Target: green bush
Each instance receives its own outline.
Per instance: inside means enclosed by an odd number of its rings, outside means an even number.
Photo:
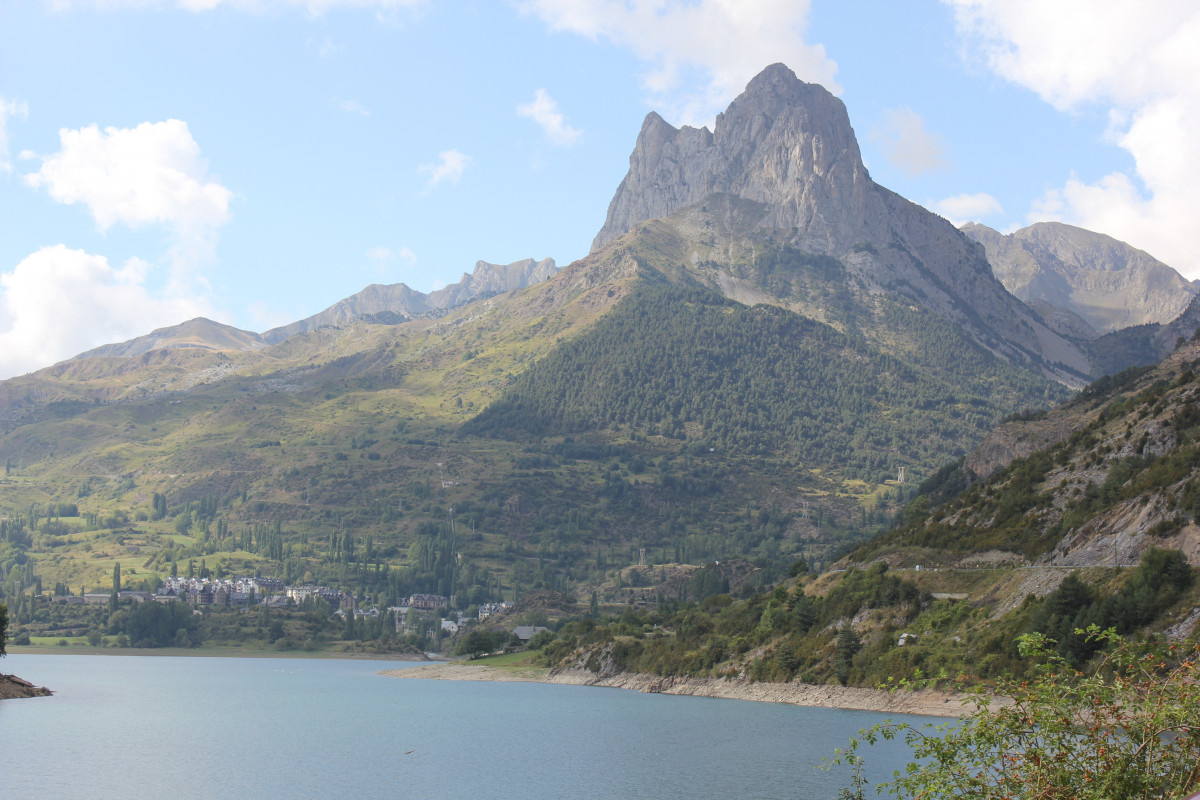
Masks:
[[[1125,642],[1111,629],[1102,633],[1094,627],[1080,634],[1112,648],[1086,672],[1077,672],[1052,647],[1053,641],[1038,633],[1020,637],[1021,655],[1040,660],[1032,680],[1007,679],[995,687],[995,695],[1011,698],[1011,704],[990,703],[991,697],[979,690],[977,709],[958,722],[930,727],[888,721],[864,730],[830,761],[853,765],[853,784],[840,795],[853,800],[865,797],[862,745],[902,737],[913,749],[913,762],[878,789],[897,798],[989,798],[1087,800],[1133,800],[1137,798],[1181,798],[1200,788],[1200,650],[1182,651],[1177,645]]]

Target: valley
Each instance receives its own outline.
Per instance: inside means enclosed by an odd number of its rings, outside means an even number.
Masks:
[[[505,601],[515,610],[490,625],[555,625],[546,666],[842,684],[973,668],[986,677],[1024,668],[1012,645],[1076,567],[1097,609],[1139,581],[1161,595],[1133,625],[1194,635],[1195,589],[1186,580],[1156,584],[1142,558],[1161,549],[1196,564],[1193,385],[1195,315],[1190,292],[1133,327],[1082,324],[1083,294],[1016,298],[993,273],[987,250],[948,222],[871,181],[841,101],[775,64],[756,77],[711,130],[673,127],[649,114],[591,254],[560,269],[550,260],[478,265],[457,284],[424,296],[402,285],[370,287],[314,316],[260,335],[197,319],[0,383],[0,573],[12,634],[72,641],[125,634],[115,608],[70,622],[52,599],[110,590],[116,573],[125,588],[154,593],[169,576],[274,578],[287,584],[331,587],[380,612],[421,593],[447,598],[449,614]],[[417,652],[454,645],[419,629],[409,638],[385,636],[387,625],[337,629],[294,607],[280,619],[285,635],[268,640],[271,623],[220,610],[187,643],[311,643],[313,647]]]

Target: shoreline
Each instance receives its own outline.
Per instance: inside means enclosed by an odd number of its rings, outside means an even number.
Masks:
[[[244,658],[291,658],[431,662],[427,656],[410,653],[355,653],[295,650],[278,651],[266,650],[251,650],[234,647],[220,647],[180,648],[175,647],[153,648],[82,647],[74,646],[62,647],[51,645],[30,645],[14,646],[10,644],[7,649],[9,656],[20,655],[83,655],[217,658],[221,657]]]
[[[789,683],[748,682],[718,678],[683,678],[634,673],[619,673],[602,676],[587,670],[564,670],[552,673],[548,668],[507,668],[459,662],[445,662],[410,668],[382,671],[380,675],[397,678],[469,681],[528,682],[609,687],[643,692],[789,704],[803,706],[955,718],[971,713],[975,708],[974,696],[926,689],[910,691]]]

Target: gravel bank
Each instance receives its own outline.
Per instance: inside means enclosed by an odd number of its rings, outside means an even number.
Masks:
[[[974,709],[969,696],[927,690],[890,692],[876,689],[791,683],[753,683],[715,678],[665,678],[649,674],[623,673],[603,677],[586,670],[565,670],[551,674],[549,670],[532,668],[516,670],[457,662],[451,662],[382,672],[388,677],[451,680],[543,682],[576,685],[592,685],[628,689],[644,692],[782,703],[807,706],[959,718]]]

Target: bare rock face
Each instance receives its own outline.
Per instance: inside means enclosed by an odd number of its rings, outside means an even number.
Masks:
[[[505,266],[477,260],[473,273],[464,273],[459,282],[427,294],[412,289],[403,283],[386,285],[373,284],[311,317],[265,332],[261,337],[267,342],[275,344],[300,333],[323,327],[339,327],[359,318],[388,323],[397,323],[416,317],[441,314],[472,301],[515,290],[544,281],[556,273],[557,266],[551,257],[539,261],[529,258]]]
[[[530,258],[504,265],[493,264],[478,260],[472,273],[464,273],[459,282],[430,293],[427,298],[429,308],[441,310],[454,308],[472,300],[488,297],[526,287],[543,281],[553,276],[558,269],[552,257],[537,261]]]
[[[667,216],[679,208],[699,203],[714,193],[730,193],[768,205],[771,211],[761,224],[777,228],[800,228],[804,238],[812,239],[811,252],[826,252],[837,247],[838,240],[855,236],[855,217],[862,217],[868,202],[867,191],[870,183],[843,103],[819,85],[802,83],[785,65],[775,64],[762,71],[716,120],[715,130],[672,127],[654,112],[647,116],[630,159],[630,170],[613,199],[604,226],[593,243],[593,251],[632,229],[638,222]]]
[[[963,226],[962,231],[983,245],[995,274],[1010,292],[1028,303],[1039,303],[1077,315],[1100,334],[1147,323],[1166,323],[1178,317],[1200,290],[1174,270],[1146,253],[1105,235],[1057,222],[1041,222],[1006,235],[974,222]]]
[[[866,170],[844,104],[822,87],[802,82],[785,65],[775,64],[762,71],[716,120],[714,130],[672,127],[656,114],[648,114],[630,159],[630,168],[612,200],[605,223],[592,245],[595,252],[648,220],[665,217],[682,208],[701,204],[715,194],[731,194],[761,204],[765,210],[754,227],[789,232],[789,243],[802,251],[839,258],[868,291],[892,291],[964,327],[982,346],[1015,363],[1038,364],[1048,374],[1067,383],[1081,384],[1090,370],[1089,360],[1076,344],[1051,328],[1005,290],[993,274],[982,249],[946,220],[874,183]]]

